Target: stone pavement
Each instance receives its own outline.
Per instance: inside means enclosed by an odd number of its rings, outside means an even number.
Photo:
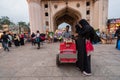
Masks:
[[[56,54],[58,53],[58,49],[59,43],[53,43],[51,44],[45,44],[40,48],[42,49],[38,50],[34,47],[33,47],[29,44],[27,44],[24,46],[16,48],[15,47],[11,48],[11,51],[9,52],[4,52],[0,53],[0,80],[120,80],[120,51],[116,50],[115,48],[115,44],[98,44],[93,46],[95,46],[95,50],[93,54],[92,55],[92,76],[88,77],[84,76],[81,72],[77,70],[74,64],[65,64],[60,67],[57,67],[56,64]]]
[[[0,53],[2,50],[2,44],[0,42]]]

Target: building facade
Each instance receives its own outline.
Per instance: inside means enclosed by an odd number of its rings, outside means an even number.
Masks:
[[[72,27],[72,31],[74,32],[75,30],[74,25],[81,19],[85,19],[96,29],[98,29],[98,27],[101,31],[106,29],[107,26],[106,25],[108,17],[108,0],[27,0],[29,9],[30,26],[31,32],[36,32],[38,29],[41,32],[45,32],[48,28],[50,32],[51,31],[55,31],[61,23],[65,22],[71,25]]]

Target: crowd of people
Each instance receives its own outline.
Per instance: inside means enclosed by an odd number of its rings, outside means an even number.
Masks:
[[[66,30],[59,35],[59,36],[58,38],[58,34],[55,34],[51,32],[47,32],[46,34],[41,33],[38,31],[36,31],[36,33],[33,32],[30,37],[31,42],[33,46],[37,44],[37,49],[40,49],[40,45],[41,45],[43,41],[47,40],[49,42],[47,43],[54,41],[52,42],[61,41],[65,39],[68,38],[74,39],[74,40],[76,44],[77,54],[77,58],[76,67],[79,68],[82,73],[86,75],[91,75],[91,55],[88,55],[88,53],[86,49],[86,43],[89,39],[90,42],[96,44],[94,43],[98,43],[102,40],[99,38],[106,39],[106,36],[103,31],[101,34],[99,32],[95,32],[94,28],[84,19],[81,19],[76,25],[75,27],[76,31],[74,35],[73,36],[69,30],[69,26],[66,26]],[[21,45],[24,45],[25,43],[25,39],[27,38],[26,34],[15,34],[13,35],[9,33],[3,32],[3,34],[0,39],[0,40],[2,43],[4,50],[7,51],[5,50],[9,51],[9,47],[11,47],[13,43],[17,47]],[[120,26],[119,28],[116,32],[114,36],[115,38],[117,35],[118,39],[117,37],[116,49],[118,46],[118,42],[120,39]]]
[[[12,34],[8,32],[6,32],[4,31],[0,38],[0,42],[2,43],[2,46],[4,49],[5,52],[6,50],[9,51],[9,47],[12,47],[13,45],[13,43],[16,47],[23,46],[24,45],[27,39],[27,35],[25,33],[23,34]]]
[[[37,49],[40,49],[40,42],[42,45],[42,42],[46,40],[46,35],[43,33],[38,32],[40,31],[36,31],[36,35],[34,32],[31,34],[31,42],[34,47],[37,43]]]
[[[101,32],[100,32],[99,28],[96,32],[96,33],[101,39],[101,43],[106,44],[112,44],[114,39],[115,39],[115,35],[114,37],[115,34],[110,32],[107,32],[107,33],[103,31]]]

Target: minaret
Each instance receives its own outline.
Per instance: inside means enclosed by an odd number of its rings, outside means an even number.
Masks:
[[[41,0],[27,0],[29,9],[29,14],[30,26],[31,32],[36,32],[38,29],[40,32],[43,31],[42,25],[42,21],[41,18],[42,20],[41,16],[42,18],[41,13]]]
[[[106,25],[108,17],[108,0],[98,0],[94,2],[94,19],[93,24],[95,25],[92,25],[96,28],[99,28],[101,32],[102,31],[105,31],[106,29]]]

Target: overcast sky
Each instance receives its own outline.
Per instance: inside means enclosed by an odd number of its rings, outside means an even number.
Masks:
[[[28,6],[26,0],[0,0],[0,17],[3,16],[8,16],[10,19],[11,20],[16,23],[20,21],[30,22],[29,21]],[[109,11],[108,18],[120,18],[120,7],[119,9],[120,0],[109,0],[109,9],[108,13]]]
[[[0,0],[0,16],[8,16],[10,19],[11,20],[14,22],[24,21],[27,22],[29,21],[28,7],[26,0]]]

